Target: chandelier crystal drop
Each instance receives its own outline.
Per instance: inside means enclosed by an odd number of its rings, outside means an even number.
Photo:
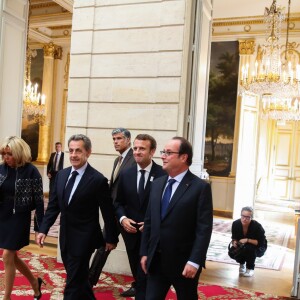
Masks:
[[[257,52],[257,58],[254,64],[250,68],[249,64],[242,66],[241,73],[240,90],[242,94],[249,93],[258,95],[261,99],[262,113],[262,118],[267,118],[279,120],[300,120],[299,104],[300,94],[300,70],[299,59],[295,59],[297,51],[294,51],[295,43],[288,43],[290,7],[290,0],[289,1],[289,6],[287,22],[286,45],[284,46],[280,45],[281,31],[281,27],[282,23],[285,19],[283,8],[276,6],[276,0],[273,0],[272,4],[270,8],[265,8],[264,18],[264,22],[266,26],[266,43],[261,47],[259,46]]]

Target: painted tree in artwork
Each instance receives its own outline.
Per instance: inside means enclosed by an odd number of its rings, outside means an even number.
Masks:
[[[209,82],[208,105],[206,131],[206,137],[209,138],[211,152],[209,156],[211,162],[216,160],[215,148],[220,138],[227,139],[233,139],[237,92],[238,76],[238,53],[235,51],[234,53],[226,52],[219,54],[217,62],[214,69],[211,70],[210,75]]]

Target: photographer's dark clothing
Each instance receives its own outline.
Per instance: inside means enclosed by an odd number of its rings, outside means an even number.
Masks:
[[[256,257],[261,257],[265,253],[267,246],[266,238],[265,235],[265,231],[260,223],[254,220],[251,220],[246,235],[244,235],[243,231],[243,227],[240,219],[237,220],[232,223],[232,240],[238,241],[245,238],[256,240],[258,241],[258,245],[256,246],[250,243],[246,243],[243,251],[239,258],[236,261],[241,264],[243,264],[246,262],[246,268],[254,270]]]

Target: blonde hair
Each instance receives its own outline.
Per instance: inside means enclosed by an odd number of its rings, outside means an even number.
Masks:
[[[5,151],[5,148],[9,147],[13,157],[14,158],[16,163],[16,167],[24,166],[27,163],[31,162],[32,157],[31,156],[31,150],[29,146],[23,139],[16,136],[10,136],[5,138],[1,146],[0,147],[0,152],[2,156],[2,162],[3,160],[3,155]]]

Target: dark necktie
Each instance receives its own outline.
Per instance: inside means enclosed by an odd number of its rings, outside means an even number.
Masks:
[[[76,177],[79,173],[77,171],[73,171],[71,175],[72,175],[67,184],[64,191],[64,200],[67,205],[69,202],[69,200],[71,193],[72,190],[76,179]]]
[[[142,201],[144,196],[144,192],[145,180],[145,170],[142,170],[141,168],[140,172],[141,174],[139,182],[138,191],[140,201]]]
[[[54,169],[53,167],[54,171],[57,171],[57,166],[56,168],[57,165],[58,153],[55,154],[54,163]]]
[[[168,182],[168,184],[165,190],[161,203],[161,219],[163,219],[167,211],[167,210],[170,200],[172,193],[172,185],[177,181],[174,179],[169,179]]]

